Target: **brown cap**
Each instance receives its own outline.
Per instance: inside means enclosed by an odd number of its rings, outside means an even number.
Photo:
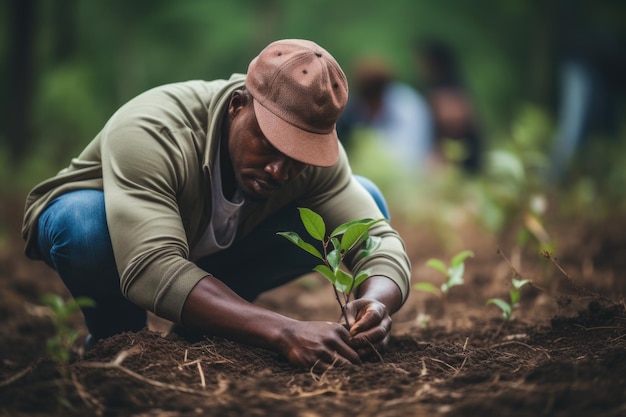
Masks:
[[[333,166],[338,160],[338,139],[335,125],[346,105],[348,94],[348,88],[346,76],[336,61],[328,52],[312,41],[295,39],[275,41],[269,45],[250,63],[246,79],[246,87],[253,98],[254,110],[261,130],[266,137],[278,150],[297,161],[316,166]]]

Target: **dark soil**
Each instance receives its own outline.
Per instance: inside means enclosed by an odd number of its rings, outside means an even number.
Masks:
[[[170,324],[151,316],[149,330],[118,335],[99,343],[89,352],[83,355],[78,342],[71,363],[56,365],[46,355],[46,340],[53,332],[48,310],[41,306],[41,295],[52,292],[68,296],[58,277],[42,264],[24,259],[19,234],[21,200],[15,197],[0,204],[6,230],[0,245],[0,410],[2,416],[351,416],[626,416],[626,312],[622,300],[626,282],[622,250],[626,245],[626,224],[623,219],[592,225],[557,217],[549,225],[559,244],[556,264],[540,256],[532,245],[518,251],[507,234],[495,237],[470,224],[457,229],[452,240],[439,237],[440,231],[395,220],[405,239],[414,266],[413,281],[441,282],[437,274],[423,264],[432,256],[446,260],[461,249],[472,249],[477,256],[467,261],[466,284],[452,289],[445,303],[431,295],[414,291],[401,311],[394,316],[394,334],[380,361],[322,372],[294,369],[277,354],[214,337],[192,343],[168,332]],[[316,276],[309,276],[262,296],[258,303],[295,318],[334,320],[339,313],[329,286]],[[534,282],[523,289],[521,305],[510,322],[504,322],[497,307],[484,305],[489,297],[506,297],[514,270]],[[72,322],[85,335],[80,314]],[[558,270],[557,265],[567,271],[570,279]]]

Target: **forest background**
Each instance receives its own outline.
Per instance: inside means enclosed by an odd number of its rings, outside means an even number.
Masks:
[[[478,188],[490,198],[481,198],[476,211],[489,212],[491,227],[497,228],[506,223],[507,214],[495,213],[510,204],[519,205],[537,190],[549,190],[539,174],[549,164],[548,151],[554,138],[559,110],[559,71],[569,40],[599,33],[598,50],[626,44],[626,8],[621,0],[584,1],[534,0],[427,1],[423,0],[354,1],[338,0],[235,0],[223,1],[201,0],[119,0],[97,1],[65,0],[5,0],[0,11],[0,54],[2,58],[0,96],[0,192],[21,195],[39,181],[62,169],[96,134],[117,107],[140,92],[161,84],[186,80],[224,78],[235,72],[245,72],[249,60],[271,41],[282,38],[306,38],[314,40],[333,53],[351,79],[356,58],[373,52],[389,59],[399,79],[421,90],[424,82],[416,68],[414,45],[421,39],[434,37],[449,43],[458,57],[464,82],[476,106],[486,139],[487,167],[479,181],[490,175],[492,183]],[[624,144],[624,84],[607,86],[609,91],[621,92],[616,107],[618,127],[610,132],[589,132],[592,151],[585,150],[583,163],[572,165],[565,182],[581,211],[597,213],[599,201],[610,207],[623,203],[626,192],[626,171],[622,167]],[[443,199],[461,198],[470,179],[455,177],[455,188]]]

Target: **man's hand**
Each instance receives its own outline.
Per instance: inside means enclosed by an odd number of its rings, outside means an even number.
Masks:
[[[294,366],[305,368],[313,368],[323,370],[327,368],[361,363],[360,355],[350,346],[351,334],[339,323],[316,321],[296,321],[287,329],[283,333],[283,353]]]
[[[389,341],[392,324],[392,320],[386,306],[382,303],[374,299],[360,298],[349,303],[346,307],[346,312],[350,327],[351,343],[352,347],[358,351],[360,357],[364,358],[371,357],[377,353],[373,350],[379,351],[383,349]]]
[[[306,368],[325,369],[329,367],[360,363],[362,358],[374,353],[370,343],[378,348],[384,346],[388,341],[391,328],[391,314],[401,306],[401,294],[396,284],[388,278],[381,276],[371,276],[359,288],[358,299],[348,304],[348,318],[352,328],[350,334],[342,324],[319,321],[300,321],[292,319],[245,301],[219,280],[210,275],[203,278],[191,291],[183,307],[181,322],[185,327],[204,333],[222,336],[232,340],[280,352],[295,366]]]
[[[356,351],[351,346],[351,335],[342,324],[322,321],[298,321],[245,301],[219,280],[211,276],[207,276],[198,283],[190,293],[184,305],[181,320],[185,327],[204,333],[222,336],[232,340],[272,350],[281,353],[295,366],[309,369],[313,367],[317,370],[323,370],[329,367],[360,363],[361,359]]]
[[[357,299],[346,306],[351,336],[351,344],[363,359],[376,357],[389,341],[392,324],[391,315],[397,311],[402,305],[402,296],[398,286],[391,280],[385,276],[375,275],[365,280],[357,290]]]

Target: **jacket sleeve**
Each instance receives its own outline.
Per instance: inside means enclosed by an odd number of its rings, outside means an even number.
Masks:
[[[303,205],[309,207],[321,215],[324,219],[328,230],[332,230],[341,224],[355,219],[364,218],[380,219],[384,217],[373,198],[369,193],[353,176],[345,154],[342,149],[338,165],[331,168],[324,168],[318,169],[312,181],[314,185],[308,199],[303,200]],[[381,222],[372,227],[369,235],[381,237],[381,246],[376,252],[367,257],[360,257],[356,255],[359,251],[354,249],[344,260],[349,269],[354,273],[370,268],[372,275],[382,275],[387,277],[397,284],[402,294],[402,302],[406,301],[410,289],[411,267],[404,243],[399,234],[388,222]]]
[[[177,192],[185,183],[183,164],[198,162],[185,160],[185,155],[172,135],[192,135],[191,131],[183,129],[173,132],[160,127],[154,120],[134,118],[133,119],[112,121],[104,133],[102,146],[103,182],[107,220],[117,265],[121,280],[121,289],[124,295],[135,304],[171,321],[179,322],[183,305],[190,291],[207,273],[188,260],[189,249],[177,202]]]

